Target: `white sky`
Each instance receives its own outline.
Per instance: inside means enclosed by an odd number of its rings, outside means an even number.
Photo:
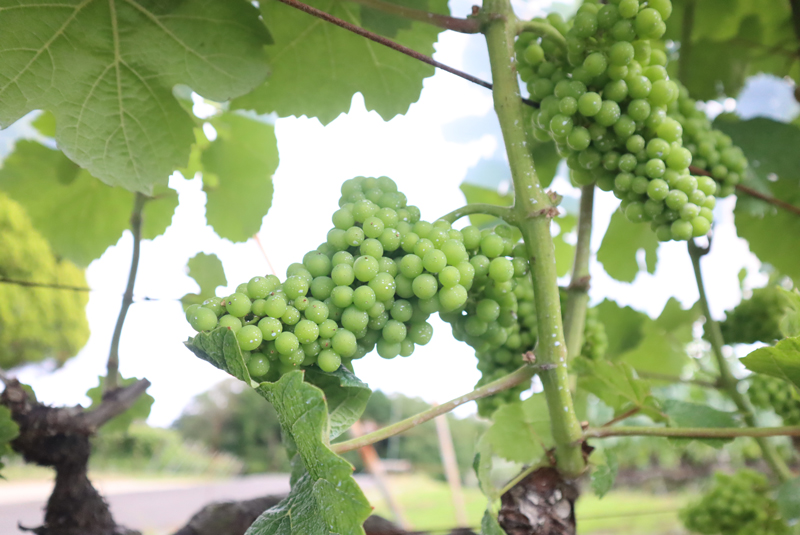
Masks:
[[[282,278],[287,266],[324,241],[343,181],[354,176],[390,176],[429,222],[465,203],[458,187],[469,169],[481,160],[501,157],[502,142],[492,111],[491,92],[447,73],[440,72],[425,81],[422,97],[406,114],[385,123],[376,113],[366,112],[360,93],[354,97],[351,111],[324,128],[316,119],[281,118],[276,125],[281,161],[274,179],[275,191],[272,208],[264,220],[260,235],[274,268]],[[194,357],[181,343],[194,333],[185,321],[178,298],[198,287],[185,273],[186,261],[198,252],[215,253],[222,259],[230,287],[217,289],[220,296],[231,292],[237,284],[268,272],[267,263],[254,241],[236,245],[217,237],[204,221],[205,196],[199,181],[172,177],[170,184],[179,192],[180,204],[165,235],[143,243],[135,294],[139,298],[148,297],[166,300],[135,303],[130,310],[122,337],[120,372],[125,376],[147,377],[153,385],[148,392],[156,398],[149,422],[161,426],[169,425],[193,397],[229,376]],[[18,372],[20,379],[33,385],[40,401],[62,405],[88,402],[84,394],[104,372],[110,341],[127,277],[132,245],[131,235],[127,231],[117,243],[87,269],[88,283],[93,289],[87,309],[92,335],[86,347],[63,367],[53,372],[49,366],[30,366]],[[434,340],[408,358],[385,361],[374,353],[356,362],[356,373],[372,387],[442,402],[471,390],[479,377],[470,347],[452,340],[448,326],[434,320]],[[659,265],[654,277],[642,272],[631,286],[612,280],[593,259],[591,296],[594,303],[611,296],[618,302],[657,315],[672,295],[689,307],[698,297],[684,244],[670,243],[659,246]],[[736,238],[732,222],[733,199],[719,203],[715,215],[717,223],[712,253],[704,259],[713,314],[717,316],[740,301],[737,274],[744,265],[751,271],[748,284],[763,284],[763,278],[755,274],[759,264],[743,240]],[[488,80],[490,76],[481,36],[441,34],[435,59]],[[739,107],[750,106],[747,114],[785,115],[790,90],[787,85],[759,78],[756,91],[744,91]],[[617,202],[610,193],[597,192],[592,249],[595,253]],[[553,185],[561,195],[575,195],[577,191],[561,178]],[[452,13],[466,15],[472,2],[452,0]],[[519,2],[519,13],[529,16],[535,12],[529,3]],[[767,90],[771,99],[754,98]],[[471,403],[460,412],[475,411]],[[0,134],[0,145],[9,138]]]

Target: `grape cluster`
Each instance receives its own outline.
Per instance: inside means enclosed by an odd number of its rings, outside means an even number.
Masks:
[[[760,473],[750,470],[741,470],[733,475],[715,474],[713,487],[698,501],[693,503],[682,510],[680,516],[686,528],[693,532],[709,535],[783,535],[789,533],[789,528],[784,520],[780,516],[777,504],[768,494],[770,487],[765,477]]]
[[[358,177],[344,182],[338,210],[332,216],[333,228],[328,232],[326,242],[304,256],[302,263],[291,264],[283,284],[276,276],[255,277],[224,299],[215,298],[187,309],[187,319],[196,330],[204,332],[223,325],[235,332],[241,349],[245,351],[251,375],[260,380],[274,380],[283,373],[300,367],[317,366],[324,371],[335,371],[342,364],[351,369],[351,361],[363,357],[377,347],[377,354],[386,359],[411,356],[416,345],[426,345],[432,336],[432,326],[426,321],[433,312],[449,313],[465,306],[479,260],[471,263],[467,248],[474,249],[481,243],[482,234],[475,226],[456,231],[443,219],[432,223],[421,221],[418,208],[410,205],[391,179]],[[486,268],[498,274],[510,267],[494,262]]]
[[[604,324],[599,318],[599,311],[595,308],[587,308],[584,330],[584,341],[580,355],[591,360],[599,360],[604,357],[608,346],[608,339]]]
[[[679,86],[667,76],[665,52],[652,44],[665,33],[665,21],[672,12],[671,0],[613,0],[604,5],[587,2],[580,7],[570,26],[557,13],[537,21],[551,26],[565,36],[566,51],[552,35],[539,36],[525,32],[516,43],[520,77],[527,85],[531,98],[540,105],[532,114],[533,136],[540,141],[554,140],[559,154],[565,157],[574,183],[581,185],[595,183],[605,191],[612,191],[621,201],[620,208],[632,222],[650,222],[659,240],[685,240],[707,234],[711,225],[717,184],[711,177],[690,175],[692,152],[683,145],[683,129],[679,121],[668,116],[668,109],[679,99]]]
[[[718,183],[719,188],[717,196],[725,197],[733,193],[735,188],[748,166],[748,161],[740,147],[734,145],[730,137],[722,132],[713,128],[710,121],[704,112],[697,108],[696,101],[689,96],[688,90],[679,83],[679,98],[668,106],[668,116],[678,121],[683,129],[683,138],[684,146],[692,153],[692,165],[709,173]]]
[[[764,342],[770,343],[782,337],[780,324],[788,309],[788,304],[780,289],[775,286],[768,286],[763,288],[755,289],[750,298],[742,301],[732,310],[727,312],[725,321],[720,322],[723,340],[728,344]]]
[[[754,374],[749,381],[748,393],[753,405],[762,409],[771,409],[783,419],[785,425],[800,425],[800,400],[796,396],[794,387],[789,383],[781,379],[764,375]]]

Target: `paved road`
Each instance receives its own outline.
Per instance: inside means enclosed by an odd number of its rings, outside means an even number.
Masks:
[[[289,489],[289,476],[282,474],[267,474],[208,483],[159,481],[151,482],[134,481],[130,482],[99,482],[97,486],[109,502],[116,521],[120,524],[143,531],[146,535],[161,535],[171,533],[183,525],[202,507],[212,501],[242,500],[269,494],[286,493]],[[18,522],[27,527],[34,527],[41,524],[43,517],[43,508],[51,486],[40,483],[33,484],[7,485],[0,486],[0,535],[13,535],[23,533],[16,528]],[[370,485],[368,480],[357,478],[362,486]]]

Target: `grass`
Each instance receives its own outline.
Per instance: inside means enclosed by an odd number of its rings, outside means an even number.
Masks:
[[[650,535],[674,535],[683,533],[676,511],[689,499],[689,495],[681,494],[655,495],[632,491],[621,490],[609,493],[601,500],[588,491],[578,502],[576,513],[580,535],[639,535],[643,533]],[[389,483],[391,491],[400,505],[411,527],[417,530],[432,530],[452,528],[456,525],[455,512],[447,484],[421,475],[391,476]],[[478,527],[486,505],[486,500],[477,488],[464,488],[468,525],[474,528]],[[370,501],[375,507],[375,513],[391,519],[393,515],[377,489],[373,488],[366,493]]]

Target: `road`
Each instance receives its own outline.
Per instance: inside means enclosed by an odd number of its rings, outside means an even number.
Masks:
[[[202,482],[181,480],[129,481],[113,480],[96,482],[96,486],[109,502],[115,519],[119,524],[142,531],[146,535],[165,535],[173,532],[186,523],[200,508],[213,501],[242,500],[270,494],[286,493],[289,489],[289,477],[286,473],[249,476],[227,480]],[[12,535],[24,533],[17,528],[18,522],[27,527],[35,527],[41,525],[43,517],[43,509],[53,483],[36,482],[32,483],[11,483],[5,482],[0,485],[0,535]],[[369,480],[357,477],[359,484],[369,486]]]

